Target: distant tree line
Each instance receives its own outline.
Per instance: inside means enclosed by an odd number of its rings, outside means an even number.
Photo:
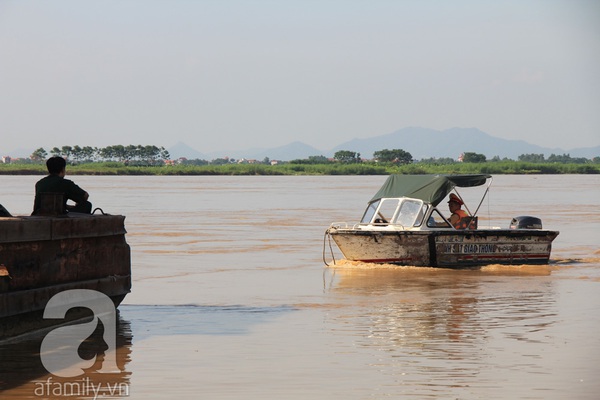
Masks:
[[[364,162],[360,153],[347,150],[341,150],[336,152],[331,160],[324,156],[311,156],[307,159],[290,161],[290,163],[307,164],[325,164],[334,162],[346,164],[359,163]],[[411,154],[401,149],[395,149],[391,150],[387,149],[377,151],[373,153],[373,161],[378,162],[396,164],[409,164],[413,162],[413,158]]]
[[[269,157],[265,157],[262,161],[254,160],[248,160],[243,158],[238,160],[234,158],[224,157],[226,158],[217,158],[209,161],[204,159],[193,159],[181,158],[176,160],[176,164],[195,166],[213,165],[220,166],[218,165],[239,164],[256,164],[271,165],[271,161]]]
[[[373,152],[373,160],[366,160],[362,159],[360,153],[347,150],[341,150],[336,152],[331,160],[323,156],[311,156],[306,159],[289,161],[290,163],[305,164],[316,164],[339,163],[348,164],[370,162],[385,164],[402,165],[417,163],[442,165],[460,162],[469,163],[479,163],[509,161],[516,161],[506,158],[501,159],[498,155],[489,160],[484,154],[472,152],[463,152],[458,159],[446,157],[440,158],[427,158],[415,161],[410,153],[401,149],[384,149]],[[523,154],[518,157],[518,161],[534,163],[554,163],[575,164],[600,163],[600,156],[589,159],[580,157],[575,159],[568,154],[559,155],[553,154],[546,159],[543,154]]]
[[[582,164],[589,163],[590,160],[582,157],[574,158],[567,154],[560,155],[552,154],[546,159],[543,154],[523,154],[518,157],[518,161],[537,163],[567,163]],[[600,157],[594,157],[591,161],[595,163],[600,163]]]
[[[54,147],[48,152],[43,148],[39,148],[30,155],[30,159],[35,162],[42,162],[49,156],[58,156],[63,157],[72,163],[107,161],[116,161],[134,165],[155,165],[163,163],[170,158],[169,152],[163,147],[159,147],[152,145],[130,145],[126,146],[122,145],[116,145],[99,148],[87,146],[83,147],[77,145],[71,146]]]
[[[165,148],[152,145],[116,145],[100,148],[74,145],[70,146],[55,147],[48,151],[43,148],[39,148],[32,153],[29,162],[37,163],[46,160],[48,156],[63,156],[71,163],[103,162],[110,161],[121,162],[127,165],[164,165],[170,158],[170,154]],[[308,165],[331,164],[352,164],[367,163],[385,165],[431,164],[436,165],[446,165],[460,162],[469,163],[479,163],[509,161],[513,160],[496,156],[488,161],[485,155],[474,152],[463,152],[457,160],[449,157],[435,158],[426,158],[416,161],[410,153],[402,149],[384,149],[373,152],[373,159],[367,160],[363,159],[360,153],[348,150],[338,150],[331,159],[322,155],[310,156],[304,159],[297,159],[286,162],[278,162],[282,164],[303,164]],[[600,163],[600,156],[589,159],[581,157],[575,158],[567,154],[560,155],[552,154],[547,158],[542,154],[521,154],[516,161],[532,163],[556,163],[573,164]],[[207,165],[222,165],[240,163],[247,163],[271,165],[271,160],[266,156],[262,161],[228,158],[216,158],[210,161],[201,159],[187,159],[183,158],[176,160],[177,164],[198,166]]]

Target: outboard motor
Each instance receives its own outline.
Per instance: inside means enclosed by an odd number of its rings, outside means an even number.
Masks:
[[[519,216],[512,219],[510,225],[510,229],[542,229],[542,222],[540,218],[529,216]]]

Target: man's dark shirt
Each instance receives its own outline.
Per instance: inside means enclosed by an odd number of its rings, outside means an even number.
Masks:
[[[86,192],[78,186],[71,180],[63,178],[58,175],[49,175],[36,182],[35,189],[36,194],[34,202],[34,214],[40,207],[40,201],[39,193],[64,193],[64,202],[63,209],[66,209],[66,204],[67,200],[71,200],[76,203],[81,203],[85,201],[85,196]]]

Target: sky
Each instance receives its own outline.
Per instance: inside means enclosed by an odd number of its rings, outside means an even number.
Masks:
[[[67,0],[39,1],[0,0],[0,152],[5,154],[20,148],[126,145],[151,144],[168,148],[181,141],[201,152],[279,147],[298,140],[324,151],[351,139],[384,135],[406,127],[421,127],[442,130],[456,127],[477,128],[495,137],[523,140],[540,146],[568,149],[600,145],[600,0],[451,0],[118,0]]]

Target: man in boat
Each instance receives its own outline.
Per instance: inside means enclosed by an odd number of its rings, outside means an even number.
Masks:
[[[449,219],[450,223],[457,229],[466,229],[469,222],[469,216],[467,212],[461,209],[461,207],[464,203],[458,196],[453,193],[451,193],[449,198],[448,205],[450,212],[452,213]]]
[[[46,163],[49,175],[38,181],[35,186],[35,195],[33,215],[39,214],[42,205],[41,198],[41,194],[46,193],[55,193],[63,195],[62,213],[66,212],[91,213],[92,205],[88,200],[89,196],[87,192],[81,188],[72,181],[64,178],[66,171],[66,160],[61,157],[55,156],[48,159]],[[67,205],[67,200],[73,201],[76,205]]]

